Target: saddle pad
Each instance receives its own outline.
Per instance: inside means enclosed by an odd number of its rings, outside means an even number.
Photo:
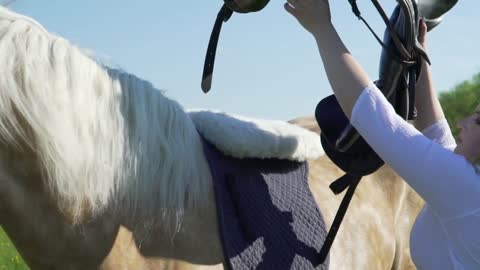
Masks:
[[[274,159],[238,159],[224,155],[203,138],[205,153],[212,173],[220,232],[227,269],[235,270],[256,269],[273,269],[277,270],[288,269],[328,269],[328,257],[324,264],[319,265],[319,252],[326,236],[326,226],[308,185],[308,163],[302,162]]]
[[[194,123],[196,128],[203,138],[211,143],[224,154],[238,158],[270,158],[285,159],[299,161],[318,158],[324,154],[319,135],[296,125],[281,121],[257,119],[215,111],[207,110],[189,110],[188,114]]]

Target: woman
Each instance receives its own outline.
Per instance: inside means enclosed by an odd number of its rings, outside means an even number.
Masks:
[[[419,269],[480,269],[480,181],[480,175],[477,170],[477,164],[480,159],[480,107],[469,117],[459,123],[461,130],[457,145],[456,145],[435,93],[428,67],[425,63],[418,87],[416,102],[418,117],[414,127],[396,114],[393,108],[344,45],[332,24],[328,0],[287,0],[285,7],[315,39],[331,86],[343,110],[353,125],[378,154],[426,201],[426,205],[418,217],[411,234],[410,248],[413,260]],[[424,42],[426,25],[422,23],[420,41]]]

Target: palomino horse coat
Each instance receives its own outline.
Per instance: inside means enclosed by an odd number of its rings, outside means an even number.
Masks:
[[[149,83],[129,74],[101,66],[65,40],[51,34],[31,19],[0,8],[0,120],[0,223],[32,269],[166,269],[190,269],[198,267],[190,264],[215,265],[220,269],[223,258],[217,225],[210,171],[204,156],[200,138],[192,118],[175,102],[168,99]],[[344,222],[331,251],[330,260],[331,269],[413,269],[408,247],[410,229],[423,203],[415,193],[386,166],[373,175],[366,177],[358,188]],[[342,198],[329,192],[328,184],[343,174],[324,155],[309,161],[311,189],[328,225],[331,221]],[[294,119],[295,124],[320,132],[312,118]]]

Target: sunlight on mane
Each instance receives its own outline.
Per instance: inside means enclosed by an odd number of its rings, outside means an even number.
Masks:
[[[199,165],[203,155],[200,138],[192,122],[180,105],[164,96],[148,82],[121,71],[103,67],[65,40],[49,33],[33,20],[0,7],[0,91],[0,139],[12,145],[27,143],[36,154],[50,189],[57,199],[60,207],[78,221],[86,211],[94,215],[110,208],[126,210],[132,218],[151,219],[156,222],[168,218],[177,218],[189,207],[202,207],[209,179],[208,167]]]

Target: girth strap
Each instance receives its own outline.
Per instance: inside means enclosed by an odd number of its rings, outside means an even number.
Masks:
[[[327,257],[345,215],[352,198],[357,187],[362,177],[360,176],[355,176],[351,174],[346,174],[335,181],[330,185],[330,189],[337,195],[347,189],[347,191],[343,198],[324,242],[319,254],[320,264],[323,264]]]

